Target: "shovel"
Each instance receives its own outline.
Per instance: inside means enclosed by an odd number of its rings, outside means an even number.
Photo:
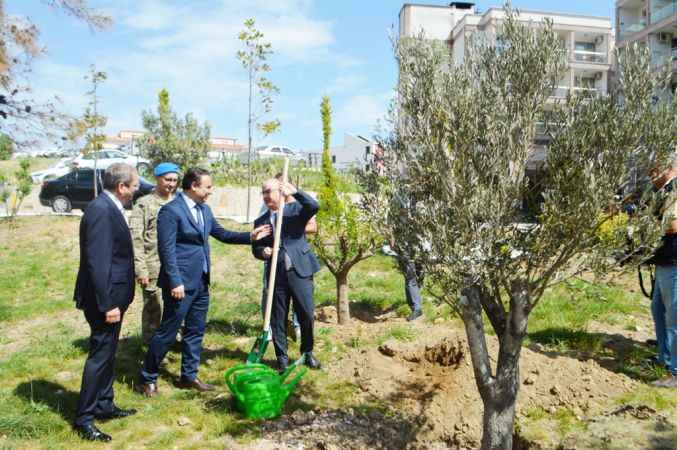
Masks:
[[[258,337],[247,357],[247,364],[251,364],[260,363],[266,351],[271,333],[270,326],[270,322],[272,307],[272,302],[274,290],[281,232],[285,201],[284,197],[281,193],[279,201],[275,227],[274,240],[270,265],[266,302],[263,327],[263,331],[260,337]],[[287,182],[289,159],[285,157],[282,175],[282,184]]]

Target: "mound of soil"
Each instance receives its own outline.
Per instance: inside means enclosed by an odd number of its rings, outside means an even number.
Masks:
[[[368,437],[383,443],[386,437],[399,436],[385,448],[476,448],[481,436],[481,418],[482,404],[475,384],[466,337],[461,331],[430,332],[426,339],[412,342],[387,341],[376,349],[356,349],[330,370],[343,379],[349,373],[349,380],[357,385],[365,402],[374,400],[392,405],[393,411],[398,411],[398,417],[387,421],[382,420],[374,421],[368,416],[351,419],[356,423],[364,423]],[[633,388],[637,383],[626,376],[605,370],[593,360],[582,361],[554,353],[549,353],[536,346],[533,350],[525,347],[522,352],[521,365],[522,380],[518,400],[518,415],[534,408],[542,408],[554,413],[558,407],[566,407],[579,416],[600,414],[604,399],[617,396]],[[333,437],[346,433],[328,433],[321,445],[336,445],[340,448],[380,448],[374,442],[362,440],[354,446],[355,439],[336,441]],[[498,348],[497,339],[488,336],[488,345],[494,364]],[[410,424],[403,432],[403,424]],[[304,443],[308,445],[306,433]]]

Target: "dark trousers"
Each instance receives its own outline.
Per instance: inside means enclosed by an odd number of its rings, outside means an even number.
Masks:
[[[312,352],[314,343],[313,331],[314,323],[314,303],[313,298],[314,286],[313,277],[300,277],[294,269],[286,271],[282,257],[278,263],[273,300],[271,319],[271,329],[273,337],[273,342],[278,363],[283,364],[288,363],[287,348],[287,328],[286,324],[291,300],[299,320],[301,331],[301,342],[300,349],[301,353]]]
[[[161,362],[176,339],[177,333],[184,322],[182,341],[182,352],[181,377],[187,380],[194,380],[197,376],[209,304],[209,293],[205,275],[203,277],[198,289],[185,291],[185,297],[181,300],[172,299],[170,289],[162,289],[163,303],[164,303],[162,320],[158,329],[151,340],[141,373],[141,380],[145,383],[156,383]]]
[[[420,311],[422,307],[422,299],[421,297],[420,288],[423,284],[424,276],[422,269],[418,266],[400,257],[397,257],[400,269],[404,276],[405,280],[405,296],[408,304],[412,311]]]
[[[112,411],[114,404],[114,394],[113,389],[115,357],[124,311],[119,322],[114,324],[105,323],[105,314],[95,309],[84,309],[85,317],[90,326],[89,353],[84,367],[81,388],[76,413],[75,424],[79,426],[91,424],[94,419],[95,415],[104,415]]]

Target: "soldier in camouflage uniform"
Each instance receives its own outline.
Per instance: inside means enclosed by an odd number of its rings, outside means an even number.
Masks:
[[[142,339],[147,346],[161,322],[162,308],[162,297],[160,289],[157,285],[157,281],[160,270],[160,263],[157,245],[157,230],[156,226],[158,214],[161,207],[173,199],[178,183],[178,166],[172,163],[162,163],[155,167],[156,186],[152,193],[140,198],[136,203],[133,209],[130,220],[130,228],[133,239],[135,264],[136,278],[142,289],[143,295],[142,326]]]

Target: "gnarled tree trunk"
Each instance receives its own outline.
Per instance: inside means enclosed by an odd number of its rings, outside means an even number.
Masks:
[[[502,306],[491,308],[486,306],[491,304],[495,307],[500,304],[500,299],[487,299],[491,294],[480,285],[475,284],[464,289],[459,303],[467,334],[475,378],[483,403],[483,433],[481,446],[482,450],[512,450],[516,401],[520,383],[519,364],[522,343],[526,335],[528,312],[528,292],[519,285],[512,286],[510,309],[507,315]],[[497,333],[499,342],[499,352],[495,376],[492,372],[482,317],[483,307]]]

